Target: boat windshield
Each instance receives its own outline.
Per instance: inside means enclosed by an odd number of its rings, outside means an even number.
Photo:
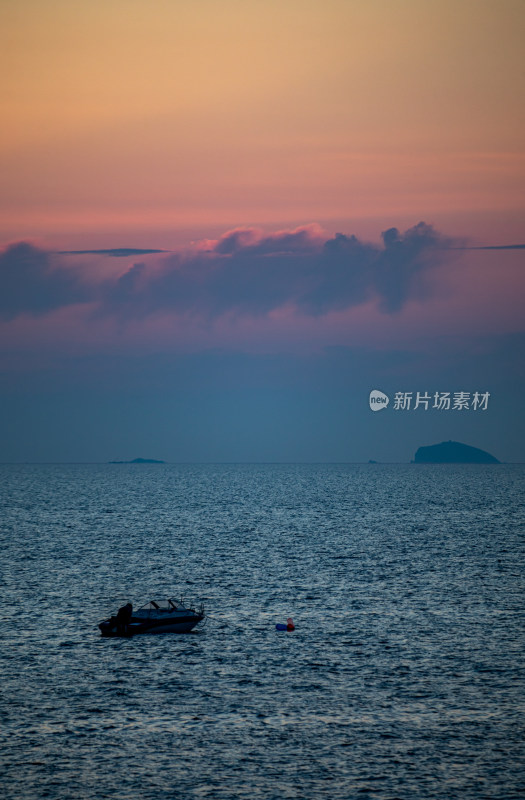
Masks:
[[[169,611],[176,610],[177,606],[170,598],[166,600],[153,600],[149,602],[142,606],[139,610],[150,611]]]

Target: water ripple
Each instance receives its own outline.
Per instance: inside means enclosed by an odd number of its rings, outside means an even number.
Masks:
[[[523,589],[524,468],[518,465],[484,466],[288,465],[129,466],[125,465],[1,466],[3,493],[0,635],[1,645],[0,786],[6,799],[70,798],[130,800],[328,798],[514,800],[523,791]],[[205,626],[188,634],[102,640],[95,624],[130,598],[135,604],[175,593],[204,602],[211,615]],[[274,625],[292,615],[296,632],[277,632]]]

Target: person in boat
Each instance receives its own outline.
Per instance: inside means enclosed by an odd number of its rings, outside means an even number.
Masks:
[[[126,632],[127,625],[128,625],[131,619],[133,609],[132,604],[128,602],[127,604],[119,609],[117,613],[116,619],[118,631],[122,633]]]

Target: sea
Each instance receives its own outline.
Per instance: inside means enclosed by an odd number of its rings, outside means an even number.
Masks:
[[[203,798],[374,800],[513,800],[525,794],[524,727],[524,595],[525,465],[265,464],[0,465],[0,796],[5,799],[168,800]],[[167,596],[206,607],[207,621],[189,634],[138,635],[131,638],[102,638],[97,624],[129,600],[135,606]],[[275,630],[292,616],[294,632]]]

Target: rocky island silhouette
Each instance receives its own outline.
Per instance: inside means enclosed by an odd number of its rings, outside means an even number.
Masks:
[[[487,451],[455,441],[450,440],[438,444],[427,446],[419,447],[412,462],[413,463],[467,463],[490,464],[499,464],[501,462]]]
[[[165,462],[161,460],[150,459],[140,458],[141,457],[130,460],[114,460],[107,463],[114,464],[164,464]]]

